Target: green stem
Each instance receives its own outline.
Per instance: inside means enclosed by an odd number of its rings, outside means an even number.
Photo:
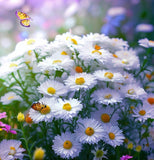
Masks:
[[[20,123],[20,126],[22,130],[22,134],[24,139],[26,149],[28,153],[30,160],[32,160],[32,158],[29,147],[28,148],[28,143],[24,130],[23,125],[24,124]]]
[[[138,152],[138,157],[137,155],[138,159],[139,160],[140,160],[140,152]]]
[[[22,95],[19,96],[23,97],[28,104],[31,104],[31,101],[30,103],[28,99],[30,98],[26,95],[26,90],[20,82],[15,76],[13,72],[12,75],[13,79],[14,78],[17,83],[21,88],[23,92],[22,91]]]

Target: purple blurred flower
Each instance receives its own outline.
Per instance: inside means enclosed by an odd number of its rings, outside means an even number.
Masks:
[[[126,9],[122,7],[113,7],[109,9],[107,13],[106,20],[107,23],[106,24],[102,26],[101,31],[101,33],[103,33],[107,35],[111,34],[112,35],[116,35],[117,33],[118,26],[119,28],[123,20],[125,20],[126,16]]]
[[[102,26],[101,31],[101,33],[103,33],[107,35],[111,34],[114,35],[117,33],[117,28],[120,27],[121,23],[125,18],[125,15],[120,15],[116,16],[113,16],[115,17],[109,16],[106,17],[107,23],[106,24]]]
[[[122,155],[124,156],[120,157],[120,160],[127,160],[133,158],[133,156],[127,155]]]

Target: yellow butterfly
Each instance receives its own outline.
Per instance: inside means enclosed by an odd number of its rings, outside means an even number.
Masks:
[[[17,17],[20,21],[20,24],[25,27],[30,27],[30,23],[31,17],[26,14],[26,13],[18,11],[15,12],[15,13]]]

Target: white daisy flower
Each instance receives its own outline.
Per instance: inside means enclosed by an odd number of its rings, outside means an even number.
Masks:
[[[5,56],[0,57],[0,64],[7,63],[8,61],[12,61],[16,59],[16,52],[14,51]]]
[[[19,69],[23,68],[24,66],[25,68],[25,64],[23,64],[23,60],[21,59],[20,59],[16,61],[3,62],[3,63],[0,67],[0,75],[3,76],[7,76],[7,75],[16,71]]]
[[[95,110],[97,111],[91,113],[91,117],[95,119],[100,122],[103,126],[110,125],[118,125],[118,122],[117,121],[119,118],[118,114],[115,112],[114,113],[114,108],[113,108],[109,106],[108,106],[105,108],[101,106],[100,107],[99,105],[98,110]]]
[[[145,104],[144,106],[140,106],[135,108],[134,110],[133,108],[133,112],[132,116],[136,118],[136,120],[144,122],[149,118],[153,118],[154,116],[154,108],[149,107],[151,106],[146,106],[149,104]]]
[[[93,148],[95,149],[91,151],[94,155],[94,156],[93,160],[99,160],[103,158],[109,159],[106,157],[107,151],[104,150],[104,148],[99,149],[98,145],[97,147]]]
[[[85,73],[75,73],[77,74],[68,77],[65,81],[66,86],[67,86],[72,90],[76,90],[83,89],[87,90],[85,89],[89,89],[93,87],[94,87],[94,84],[95,86],[97,82],[96,81],[93,75]]]
[[[0,146],[0,153],[7,154],[7,156],[5,160],[13,160],[18,159],[22,160],[24,155],[25,154],[21,153],[25,151],[25,149],[20,147],[21,143],[20,141],[16,140],[7,140],[5,139],[1,141]]]
[[[146,38],[142,39],[141,38],[138,42],[140,46],[142,46],[146,48],[154,47],[154,41],[150,40],[149,40]]]
[[[135,54],[135,52],[131,50],[121,50],[123,51],[119,51],[115,52],[114,57],[113,61],[112,59],[113,67],[123,68],[129,70],[136,69],[140,67],[139,59]]]
[[[65,159],[73,158],[79,156],[79,154],[82,148],[81,144],[76,140],[76,136],[74,134],[67,132],[66,133],[62,133],[60,137],[60,135],[55,136],[54,141],[53,139],[53,144],[52,148],[56,154],[60,156],[62,158],[67,158]]]
[[[97,44],[97,46],[100,46],[98,44],[100,44],[101,42],[102,46],[100,47],[103,47],[103,43],[102,41],[105,41],[109,39],[109,37],[103,34],[95,33],[89,33],[91,34],[83,35],[82,41],[83,39],[84,43],[86,41],[90,41],[95,42],[95,46]]]
[[[118,38],[110,38],[112,39],[108,38],[109,39],[104,38],[106,39],[102,40],[103,45],[104,43],[103,48],[105,49],[112,53],[113,53],[119,50],[123,50],[125,47],[125,49],[128,48],[128,42]]]
[[[83,106],[82,106],[81,102],[76,99],[72,99],[66,100],[67,99],[61,100],[63,99],[59,99],[58,98],[57,103],[56,102],[53,108],[52,106],[52,111],[55,117],[56,118],[65,120],[69,120],[76,116],[77,116],[78,112],[81,111]]]
[[[139,32],[152,32],[154,30],[154,26],[151,24],[141,23],[143,24],[138,24],[136,27],[136,31]]]
[[[49,72],[52,71],[61,70],[63,69],[69,71],[67,70],[71,70],[74,65],[74,61],[69,58],[70,57],[62,56],[51,56],[49,59],[48,57],[38,64],[38,66],[41,70],[42,72],[49,71]]]
[[[2,152],[1,154],[0,152],[0,160],[6,160],[8,154]]]
[[[122,102],[123,98],[119,91],[107,88],[103,89],[101,89],[95,90],[91,96],[94,101],[99,103],[108,105],[109,104],[113,104],[118,102]]]
[[[55,98],[47,98],[45,97],[41,99],[40,98],[39,102],[34,102],[32,105],[30,111],[29,109],[29,114],[30,118],[34,121],[33,122],[37,123],[41,121],[50,122],[52,121],[53,117],[52,108],[56,101],[55,102]]]
[[[82,45],[80,45],[77,49],[79,52],[79,56],[77,56],[83,60],[89,61],[92,60],[96,60],[102,63],[107,62],[111,60],[112,60],[113,57],[111,53],[110,53],[106,50],[102,49],[102,44],[99,42],[95,43],[97,42],[87,41]]]
[[[117,73],[113,71],[107,70],[97,70],[99,71],[95,71],[94,74],[94,75],[96,78],[97,79],[101,81],[112,82],[121,82],[119,83],[124,82],[125,79],[124,78],[121,73],[118,73],[117,71]]]
[[[123,7],[113,7],[109,8],[109,10],[107,11],[107,15],[114,17],[115,16],[126,14],[126,9]]]
[[[103,137],[104,130],[100,123],[94,119],[90,119],[86,118],[87,119],[80,119],[78,122],[78,127],[75,131],[76,138],[80,141],[79,142],[83,143],[94,144],[99,142]]]
[[[50,43],[50,47],[51,47],[49,55],[61,56],[72,57],[72,55],[73,51],[69,48],[65,42],[61,41],[55,41]]]
[[[36,61],[36,57],[34,51],[30,50],[29,49],[26,53],[25,51],[24,57],[25,58],[23,58],[25,63],[28,64],[33,62]]]
[[[107,127],[104,132],[105,137],[104,138],[103,140],[108,144],[109,144],[114,147],[119,146],[123,143],[125,138],[118,126],[107,126]]]
[[[145,90],[138,85],[136,84],[128,84],[128,85],[121,87],[121,92],[125,94],[123,95],[128,98],[135,99],[141,99],[141,100],[146,97],[147,93],[144,91]]]
[[[73,46],[74,48],[78,47],[76,46],[81,43],[81,37],[80,37],[76,35],[71,34],[70,32],[67,32],[61,35],[57,35],[55,38],[55,41],[64,42],[66,43],[68,47],[69,47]]]
[[[48,45],[48,41],[44,39],[26,39],[26,40],[19,42],[16,46],[15,51],[17,56],[20,57],[18,56],[23,56],[25,52],[27,52],[31,50],[36,50],[34,49],[42,48],[42,46],[44,47]]]
[[[48,80],[44,82],[38,87],[38,91],[43,94],[47,96],[52,96],[56,97],[66,94],[68,91],[68,89],[64,84],[57,81],[52,80]]]
[[[23,99],[15,93],[13,92],[9,92],[7,93],[3,96],[1,97],[0,102],[2,102],[4,106],[5,105],[9,104],[14,101],[16,101],[14,100],[20,101]]]
[[[133,74],[129,74],[128,72],[126,72],[122,73],[122,74],[125,79],[126,80],[122,83],[127,84],[131,84],[136,82],[135,78],[134,78]]]

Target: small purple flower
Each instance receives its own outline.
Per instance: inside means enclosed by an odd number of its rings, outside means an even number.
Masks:
[[[124,156],[120,157],[120,160],[127,160],[133,158],[133,156],[127,155],[122,155]]]

